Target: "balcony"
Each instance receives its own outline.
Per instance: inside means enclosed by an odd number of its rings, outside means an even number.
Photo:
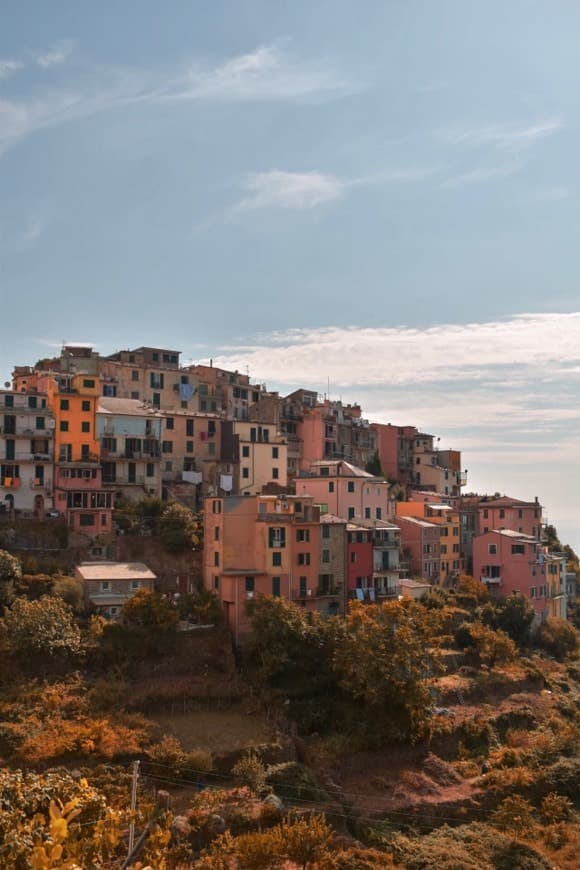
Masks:
[[[339,583],[332,586],[324,587],[319,586],[316,590],[315,594],[317,598],[330,597],[335,597],[342,594],[343,585]]]
[[[480,579],[481,583],[488,585],[499,586],[502,584],[502,577],[497,577],[481,576]]]

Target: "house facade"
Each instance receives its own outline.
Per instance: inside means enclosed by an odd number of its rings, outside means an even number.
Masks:
[[[311,465],[309,471],[295,480],[296,495],[311,495],[324,512],[329,512],[349,522],[387,520],[394,512],[395,503],[391,496],[390,485],[382,478],[376,477],[344,460],[317,461]]]
[[[141,589],[146,589],[153,592],[156,578],[155,574],[143,563],[111,562],[92,562],[79,564],[75,570],[75,575],[82,581],[85,606],[93,608],[98,613],[108,618],[115,619],[119,617],[123,605]]]
[[[0,391],[0,509],[9,512],[15,511],[24,516],[31,516],[40,519],[53,507],[54,443],[55,419],[45,394],[29,394],[12,391]]]
[[[133,500],[139,500],[145,497],[161,497],[161,440],[163,419],[160,412],[140,401],[120,398],[100,397],[97,408],[97,434],[100,444],[101,468],[103,485],[114,487],[116,495]]]
[[[412,579],[421,578],[430,583],[438,583],[440,578],[440,543],[441,537],[439,525],[418,517],[397,515],[395,521],[400,530],[403,561]]]

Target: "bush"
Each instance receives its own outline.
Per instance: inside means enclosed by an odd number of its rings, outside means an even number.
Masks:
[[[578,632],[570,623],[563,619],[553,617],[549,617],[542,625],[538,634],[537,640],[537,644],[559,661],[575,656],[578,651]]]
[[[277,795],[292,801],[305,800],[319,802],[326,800],[328,796],[324,790],[320,788],[311,770],[297,762],[287,762],[272,766],[267,769],[266,783],[272,787]]]
[[[53,589],[52,590],[53,594],[61,598],[71,607],[74,612],[79,613],[83,608],[83,587],[82,582],[79,578],[61,575],[57,575],[54,579]]]
[[[503,664],[515,659],[517,652],[515,644],[503,631],[496,631],[476,621],[474,624],[464,623],[459,627],[455,635],[457,644],[461,648],[467,648],[473,658],[479,665],[483,664],[492,667],[498,664]]]
[[[62,655],[78,655],[82,652],[80,631],[74,620],[70,607],[61,599],[50,596],[46,596],[36,601],[31,601],[21,598],[15,600],[11,608],[5,613],[4,626],[11,649],[21,657],[40,657]]]
[[[267,772],[265,766],[259,757],[255,752],[250,751],[232,767],[232,774],[241,781],[242,785],[249,787],[252,791],[258,794],[262,793],[265,789],[266,785],[266,776]]]

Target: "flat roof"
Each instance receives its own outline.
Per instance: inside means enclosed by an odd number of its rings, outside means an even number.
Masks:
[[[438,529],[441,527],[436,523],[430,522],[426,520],[411,516],[397,515],[396,518],[397,522],[406,521],[425,528],[433,528]]]
[[[144,563],[134,562],[91,562],[89,563],[82,563],[75,568],[77,572],[83,580],[155,580],[156,576]]]
[[[100,396],[98,402],[97,413],[106,414],[119,414],[133,416],[141,416],[162,418],[163,416],[159,410],[141,400]]]

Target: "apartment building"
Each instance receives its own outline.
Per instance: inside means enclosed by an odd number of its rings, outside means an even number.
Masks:
[[[285,491],[288,482],[287,469],[287,449],[286,440],[274,425],[249,421],[234,420],[222,422],[222,458],[232,464],[232,490],[234,494],[255,495],[261,493],[264,487],[273,486]]]
[[[216,367],[210,361],[210,365],[197,364],[186,367],[182,370],[188,373],[200,383],[200,400],[206,400],[203,408],[204,401],[200,401],[199,411],[218,412],[230,420],[250,420],[250,406],[260,402],[261,396],[266,392],[263,384],[251,384],[250,377],[237,371],[233,372]]]
[[[542,535],[542,507],[537,497],[531,502],[497,494],[491,495],[470,494],[461,497],[458,502],[461,525],[461,547],[465,563],[465,568],[468,573],[473,573],[473,538],[477,535],[496,529],[507,529],[531,536],[540,542]]]
[[[504,597],[514,593],[520,593],[528,597],[536,612],[543,617],[548,616],[566,617],[566,558],[561,554],[549,553],[536,537],[508,529],[487,531],[473,538],[473,556],[474,576],[487,585],[493,595]]]
[[[206,499],[204,505],[204,585],[218,596],[222,602],[226,619],[232,630],[236,642],[243,640],[251,631],[251,622],[246,605],[260,595],[282,596],[302,607],[320,610],[326,613],[340,612],[343,590],[338,590],[338,578],[328,581],[328,570],[321,574],[322,550],[331,548],[333,538],[321,530],[330,524],[321,522],[320,510],[311,498],[294,496],[256,495]],[[338,564],[339,556],[335,553],[328,564]]]
[[[12,391],[0,391],[0,511],[17,511],[20,515],[41,518],[53,507],[54,414],[48,405],[47,396],[42,394],[30,395]]]
[[[347,524],[348,598],[362,601],[373,602],[393,598],[399,594],[400,562],[400,530],[398,526],[384,521],[373,522],[356,522]]]
[[[97,435],[99,440],[102,477],[103,484],[114,488],[116,494],[132,500],[139,500],[148,496],[160,498],[162,489],[161,472],[161,443],[163,418],[160,412],[141,401],[121,398],[99,397],[97,409]]]
[[[395,504],[390,491],[390,486],[383,478],[377,477],[343,460],[321,460],[310,465],[308,472],[302,472],[301,476],[295,480],[296,495],[311,495],[324,512],[330,512],[348,521],[386,520],[394,514]]]
[[[90,536],[112,533],[113,490],[103,486],[100,459],[100,444],[97,432],[96,413],[100,390],[98,377],[80,372],[75,374],[57,372],[37,374],[37,390],[47,396],[47,403],[54,415],[54,507],[65,516],[67,524],[73,531]]]
[[[363,419],[360,405],[344,405],[339,401],[325,400],[313,407],[304,406],[302,410],[302,420],[297,425],[297,433],[302,443],[301,470],[308,470],[314,462],[326,459],[343,459],[363,469],[374,458],[376,451],[375,437],[368,421]]]
[[[397,515],[394,520],[400,531],[403,564],[413,578],[419,577],[430,583],[438,583],[440,576],[440,544],[441,536],[439,524],[414,516]]]
[[[447,504],[429,500],[417,501],[397,502],[397,509],[398,516],[414,517],[426,520],[439,527],[440,536],[439,547],[439,583],[444,586],[450,581],[458,578],[463,566],[461,552],[460,519],[459,513]]]

